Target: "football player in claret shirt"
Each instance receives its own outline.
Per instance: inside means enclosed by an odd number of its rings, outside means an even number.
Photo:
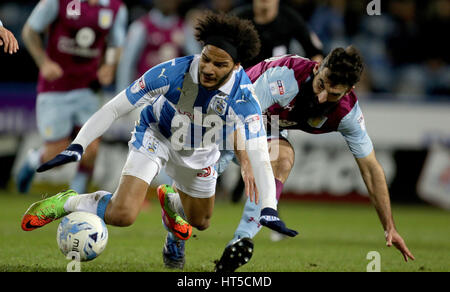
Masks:
[[[388,246],[395,245],[406,260],[414,258],[396,229],[392,215],[388,189],[383,170],[376,158],[372,142],[365,127],[364,118],[354,91],[354,86],[359,80],[364,66],[359,53],[352,45],[351,47],[334,49],[320,64],[305,58],[294,55],[287,55],[268,59],[246,70],[246,72],[253,83],[263,112],[267,116],[269,152],[275,154],[271,162],[276,184],[277,200],[280,196],[284,185],[294,164],[295,152],[287,138],[287,130],[299,130],[313,134],[322,134],[336,131],[342,134],[357,163],[373,204],[380,219]],[[247,200],[242,218],[233,238],[228,244],[216,266],[216,271],[233,271],[250,260],[254,244],[251,239],[259,232],[260,226],[258,218],[260,207],[256,204]],[[219,174],[223,172],[235,153],[241,165],[241,171],[248,190],[254,189],[252,171],[244,150],[239,151],[223,151],[217,167]]]
[[[25,45],[39,68],[36,109],[37,125],[44,144],[40,149],[30,150],[16,177],[17,189],[23,193],[29,192],[35,172],[39,164],[48,161],[63,150],[71,143],[73,136],[81,127],[100,107],[100,99],[96,91],[102,86],[109,86],[113,81],[121,49],[125,40],[127,20],[127,8],[120,0],[41,0],[34,9],[23,28],[22,35]],[[81,192],[84,192],[93,173],[94,164],[99,143],[98,138],[87,150],[69,187]],[[47,33],[47,42],[45,46],[40,34]]]
[[[117,75],[117,89],[121,91],[137,78],[141,76],[150,68],[168,60],[185,55],[184,50],[185,37],[184,36],[184,20],[178,15],[177,10],[180,4],[180,0],[155,0],[153,8],[147,13],[133,22],[130,26],[127,35],[127,41],[119,65]]]
[[[153,67],[94,114],[82,128],[72,144],[64,151],[48,162],[40,166],[37,171],[43,171],[68,162],[80,160],[86,147],[109,128],[115,120],[138,107],[143,106],[140,121],[136,126],[129,143],[129,152],[118,188],[114,193],[103,191],[80,195],[70,190],[33,204],[26,212],[22,221],[22,230],[31,231],[75,211],[83,211],[96,214],[108,224],[118,226],[129,226],[135,221],[150,184],[162,168],[174,179],[174,187],[162,185],[156,190],[162,207],[163,224],[168,231],[163,250],[164,263],[169,267],[183,268],[185,242],[191,235],[193,226],[200,230],[208,229],[214,205],[217,175],[214,166],[220,156],[219,145],[230,136],[238,135],[245,140],[245,149],[254,171],[256,184],[261,193],[261,224],[286,235],[295,236],[298,232],[287,228],[276,212],[275,182],[270,164],[266,137],[259,104],[253,93],[253,86],[239,63],[253,57],[259,50],[259,37],[250,22],[229,15],[208,13],[196,25],[196,37],[203,45],[202,54],[177,58]]]

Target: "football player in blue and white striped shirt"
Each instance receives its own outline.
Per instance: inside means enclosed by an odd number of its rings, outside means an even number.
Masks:
[[[24,215],[22,225],[23,230],[33,230],[72,212],[79,211],[91,212],[99,216],[108,224],[118,226],[129,226],[135,221],[150,183],[162,168],[174,179],[174,188],[165,185],[158,187],[158,194],[163,210],[163,221],[168,233],[163,251],[165,266],[180,268],[184,267],[184,241],[190,237],[193,226],[200,230],[208,229],[213,209],[217,176],[214,166],[220,155],[219,149],[234,143],[230,137],[243,138],[246,151],[253,168],[256,185],[261,197],[261,224],[286,235],[295,236],[298,232],[287,228],[276,212],[275,182],[270,161],[260,106],[250,80],[239,63],[254,57],[258,53],[260,45],[257,33],[248,21],[231,16],[208,13],[196,26],[196,37],[203,45],[202,54],[177,58],[152,68],[93,115],[83,127],[74,141],[66,150],[39,168],[38,172],[73,161],[79,161],[87,146],[106,131],[115,120],[144,104],[140,120],[133,133],[129,145],[130,149],[118,189],[113,194],[105,191],[82,195],[69,191],[33,204]],[[260,200],[256,192],[253,199]]]

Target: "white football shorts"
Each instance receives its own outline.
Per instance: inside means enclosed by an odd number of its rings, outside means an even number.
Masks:
[[[151,130],[147,130],[143,139],[142,145],[138,148],[134,145],[135,139],[134,133],[129,145],[129,152],[128,157],[121,175],[130,175],[141,179],[150,184],[154,177],[154,170],[150,169],[154,164],[149,162],[155,162],[158,166],[157,175],[163,167],[167,175],[173,179],[176,188],[181,191],[192,197],[199,198],[209,198],[215,195],[216,185],[218,175],[214,167],[214,163],[200,168],[192,168],[183,163],[183,159],[181,158],[182,152],[173,150],[168,141],[162,138]],[[220,153],[215,154],[211,155],[218,157]],[[215,148],[210,151],[217,151]]]

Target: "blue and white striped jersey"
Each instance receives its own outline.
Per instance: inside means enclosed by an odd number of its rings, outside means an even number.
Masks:
[[[266,135],[259,103],[254,93],[252,84],[242,67],[237,70],[233,71],[231,78],[218,90],[208,90],[199,84],[198,77],[198,68],[200,55],[194,55],[174,59],[156,66],[147,71],[144,75],[130,85],[126,90],[126,95],[131,104],[137,107],[144,105],[141,115],[140,121],[135,130],[135,140],[132,145],[140,149],[145,132],[149,128],[157,131],[170,141],[175,150],[211,148],[219,146],[219,148],[231,147],[226,139],[235,129],[242,128],[245,132],[245,138],[248,140]]]

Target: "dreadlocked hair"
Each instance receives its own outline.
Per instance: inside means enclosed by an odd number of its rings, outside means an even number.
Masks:
[[[351,87],[355,85],[359,81],[364,67],[361,55],[355,47],[350,46],[345,49],[343,48],[336,48],[327,56],[323,62],[323,67],[329,68],[329,72],[327,76],[328,79],[332,85],[342,84]]]
[[[199,20],[195,28],[195,36],[196,40],[205,45],[205,41],[211,36],[222,37],[230,41],[237,49],[239,62],[243,62],[246,63],[258,55],[261,47],[259,36],[253,24],[248,20],[242,19],[234,15],[222,13],[219,14],[207,11],[205,15]]]

